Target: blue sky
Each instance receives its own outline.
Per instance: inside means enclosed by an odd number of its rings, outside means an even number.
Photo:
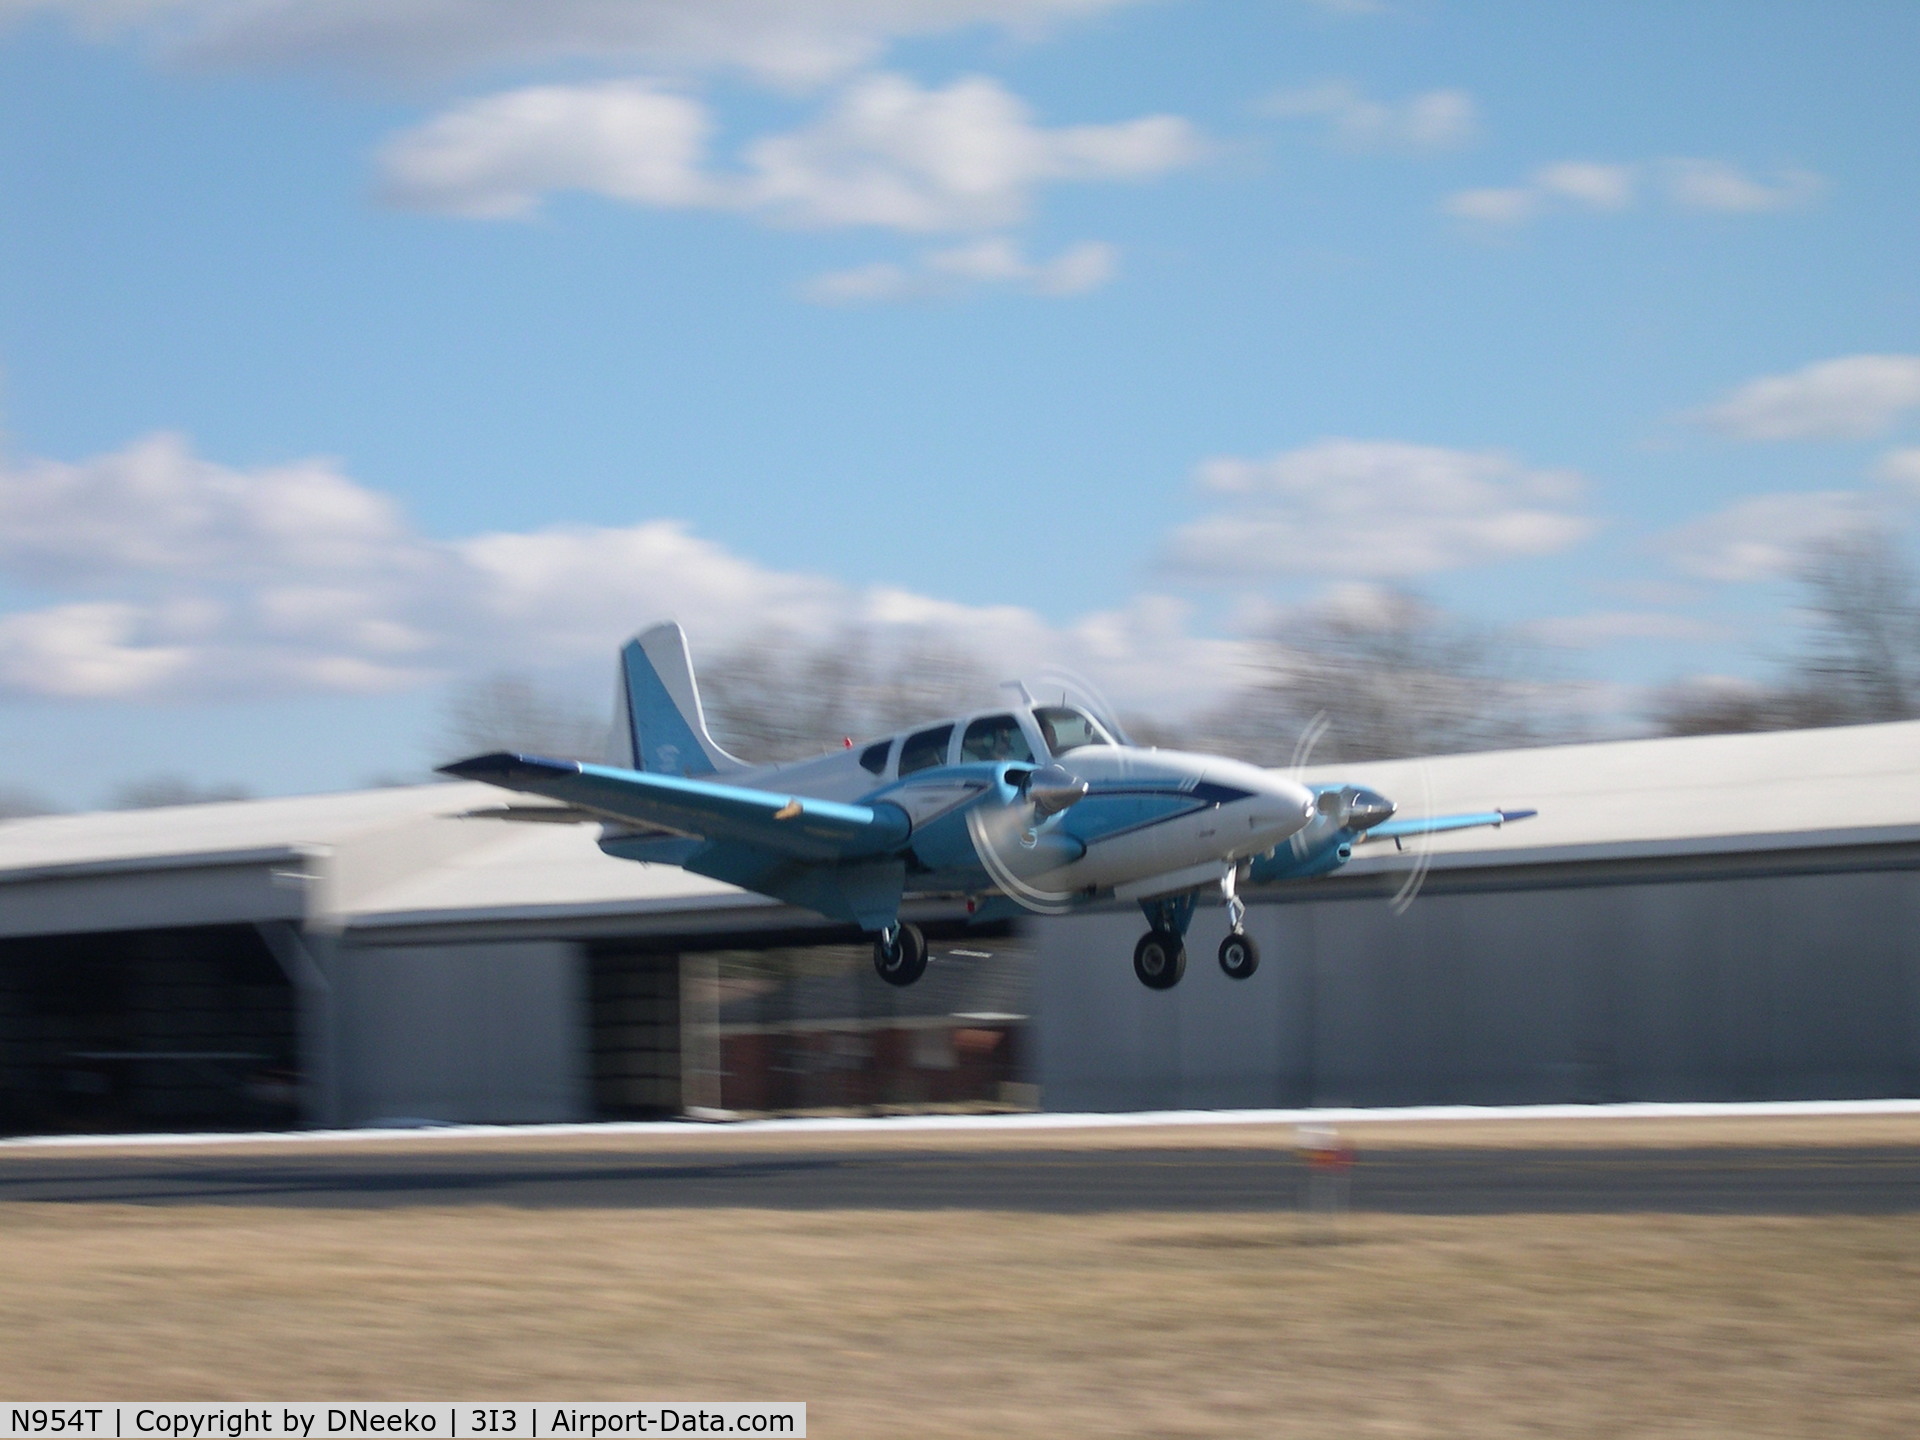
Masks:
[[[950,631],[1007,674],[1067,664],[1127,703],[1177,714],[1216,697],[1257,632],[1301,605],[1364,604],[1372,586],[1407,585],[1477,622],[1521,627],[1601,706],[1630,714],[1640,688],[1686,676],[1754,674],[1782,646],[1794,546],[1863,520],[1904,529],[1920,491],[1920,10],[1899,4],[1494,4],[1285,0],[547,0],[0,0],[0,781],[84,806],[127,777],[163,770],[275,792],[349,785],[431,763],[447,684],[501,670],[577,693],[597,688],[622,633],[673,615],[709,650],[778,625],[807,640],[856,624]]]

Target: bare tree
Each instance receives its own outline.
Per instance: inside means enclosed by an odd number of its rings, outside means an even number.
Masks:
[[[1655,691],[1646,707],[1647,716],[1659,733],[1672,736],[1730,733],[1792,728],[1793,720],[1780,694],[1770,687],[1703,677],[1677,682]]]
[[[1916,602],[1913,572],[1885,531],[1862,530],[1810,544],[1796,577],[1806,592],[1802,607],[1808,623],[1788,689],[1800,698],[1798,710],[1806,724],[1839,724],[1906,719],[1920,712],[1920,603]]]
[[[1777,666],[1773,679],[1743,688],[1714,682],[1682,682],[1656,693],[1647,713],[1657,729],[1664,734],[1697,734],[1803,728],[1906,719],[1920,716],[1920,602],[1912,569],[1889,534],[1878,529],[1861,529],[1809,543],[1794,574],[1804,594],[1799,608],[1803,623],[1796,645]]]
[[[8,784],[0,784],[0,821],[33,817],[57,812],[57,808],[42,796],[28,789]]]
[[[699,685],[709,725],[720,745],[756,762],[789,759],[831,747],[843,737],[861,737],[948,713],[992,691],[974,657],[932,632],[915,630],[888,635],[851,627],[827,642],[808,642],[774,629],[698,664]],[[603,760],[608,750],[609,724],[591,705],[540,689],[524,675],[498,674],[461,685],[449,692],[439,749],[463,755],[506,749],[564,759]]]
[[[116,787],[108,803],[108,809],[129,810],[237,801],[251,798],[250,787],[236,783],[203,784],[179,775],[158,774],[125,782]]]
[[[857,631],[845,635],[836,643],[811,646],[781,632],[768,632],[720,654],[699,666],[699,682],[709,725],[722,747],[758,762],[787,759],[824,748],[835,737],[864,731],[862,693],[872,668],[867,637]]]
[[[1541,702],[1546,686],[1522,673],[1522,660],[1539,658],[1511,637],[1472,628],[1411,593],[1387,590],[1369,604],[1327,607],[1279,627],[1268,637],[1257,678],[1200,725],[1207,743],[1263,764],[1286,764],[1302,732],[1322,713],[1328,721],[1318,758],[1351,761],[1501,748],[1542,743],[1571,729],[1569,721],[1554,722]]]
[[[509,750],[561,759],[599,761],[606,756],[609,723],[596,709],[577,699],[541,691],[526,676],[502,673],[460,684],[450,692],[445,705],[444,734],[439,746],[452,755],[466,756],[488,751]]]
[[[1130,711],[1114,717],[1131,742],[1141,746],[1169,749],[1193,749],[1198,743],[1195,724],[1161,715]]]
[[[992,694],[992,686],[979,662],[961,647],[931,631],[883,632],[851,627],[825,642],[807,642],[782,631],[769,631],[699,666],[703,703],[716,739],[726,748],[756,762],[790,759],[829,748],[844,737],[857,739],[948,714]]]

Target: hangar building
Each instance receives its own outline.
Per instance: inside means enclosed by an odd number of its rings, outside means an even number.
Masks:
[[[954,906],[919,909],[936,957],[920,986],[894,991],[871,976],[859,938],[810,915],[681,871],[602,857],[588,828],[467,818],[503,797],[470,783],[19,821],[0,825],[0,1133],[452,1121],[551,1121],[731,1111],[1038,1104],[1048,1109],[1920,1096],[1920,722],[1807,732],[1618,742],[1357,766],[1310,778],[1361,782],[1400,800],[1404,812],[1535,806],[1537,820],[1435,839],[1428,855],[1367,845],[1337,877],[1248,895],[1262,969],[1237,983],[1211,963],[1225,915],[1204,908],[1193,925],[1188,976],[1168,993],[1138,986],[1128,958],[1142,922],[1130,907],[971,932]],[[1411,866],[1431,864],[1422,895],[1403,915],[1386,902]]]
[[[1218,906],[1196,915],[1177,1006],[1163,1006],[1123,974],[1140,925],[1132,914],[1087,914],[1037,928],[1038,1079],[1048,1108],[1093,1109],[1864,1098],[1920,1095],[1920,721],[1808,731],[1614,742],[1359,765],[1311,778],[1352,780],[1399,800],[1404,814],[1537,807],[1536,819],[1433,838],[1424,888],[1402,915],[1387,902],[1420,856],[1371,843],[1333,878],[1260,894],[1247,923],[1265,958],[1257,975],[1235,986],[1211,963],[1226,920]]]

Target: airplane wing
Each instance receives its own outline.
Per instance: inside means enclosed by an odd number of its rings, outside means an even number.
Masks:
[[[828,862],[884,854],[906,843],[912,824],[903,809],[888,802],[859,805],[734,786],[711,781],[498,751],[440,767],[442,773],[558,800],[592,816],[625,824],[661,828],[714,841],[730,841],[802,860]]]
[[[1484,812],[1421,818],[1391,819],[1374,826],[1358,838],[1358,843],[1390,839],[1398,842],[1411,836],[1485,827],[1498,828],[1506,823],[1533,817],[1538,813],[1535,809],[1496,810]]]

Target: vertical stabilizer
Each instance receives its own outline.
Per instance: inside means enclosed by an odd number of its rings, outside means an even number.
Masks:
[[[689,776],[711,775],[746,768],[743,763],[720,748],[708,734],[683,630],[671,621],[651,628],[635,636],[622,649],[613,741],[614,763],[645,772]]]

